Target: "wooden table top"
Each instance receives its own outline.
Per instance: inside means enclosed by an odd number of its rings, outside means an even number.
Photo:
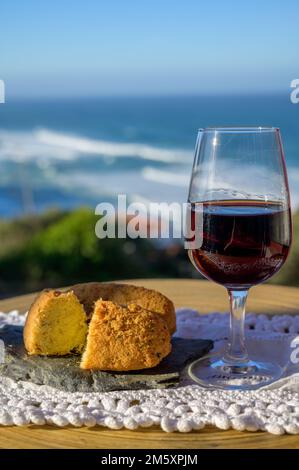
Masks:
[[[0,427],[0,448],[97,448],[101,449],[160,448],[194,449],[209,448],[299,448],[299,437],[290,435],[276,436],[263,432],[240,432],[232,430],[222,431],[212,427],[208,427],[202,430],[185,434],[181,433],[164,433],[157,427],[133,431],[125,430],[112,430],[100,427],[92,428],[65,428],[61,429],[48,426],[29,426],[27,427]],[[187,306],[198,309],[202,313],[207,313],[213,311],[227,311],[228,307],[226,292],[223,288],[207,281],[189,280],[133,280],[134,284],[157,289],[172,299],[177,307]],[[248,311],[261,312],[273,314],[278,313],[299,314],[299,289],[295,288],[265,285],[253,288],[248,298]],[[0,301],[0,310],[5,312],[15,308],[25,312],[35,295],[27,295]]]

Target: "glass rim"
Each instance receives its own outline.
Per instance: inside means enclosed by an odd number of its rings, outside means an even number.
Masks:
[[[221,127],[212,127],[200,128],[198,129],[198,133],[210,132],[233,133],[251,133],[272,132],[280,132],[280,128],[279,127],[269,126],[236,126],[232,127],[228,126],[225,126]]]

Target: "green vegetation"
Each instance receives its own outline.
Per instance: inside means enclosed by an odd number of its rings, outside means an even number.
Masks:
[[[299,212],[293,215],[293,241],[290,253],[286,262],[282,268],[269,282],[273,284],[278,284],[292,286],[299,286],[299,231]]]
[[[188,262],[185,251],[177,245],[171,246],[166,249],[159,249],[148,240],[105,239],[101,240],[95,236],[95,225],[98,219],[90,209],[82,208],[69,213],[53,211],[37,216],[29,216],[16,220],[1,220],[0,225],[0,270],[1,274],[0,295],[5,296],[33,291],[46,287],[52,287],[63,286],[78,282],[97,280],[102,281],[143,277],[179,277],[183,275],[185,267],[193,271]]]
[[[99,240],[95,235],[95,225],[98,219],[90,209],[82,208],[72,212],[50,211],[41,215],[29,216],[12,220],[1,220],[0,225],[0,297],[9,296],[38,290],[45,287],[65,286],[73,283],[96,280],[101,281],[117,280],[144,277],[200,277],[190,262],[186,252],[178,242],[167,245],[160,245],[149,240],[109,239]],[[299,243],[295,239],[291,253],[284,267],[270,282],[288,285],[299,285]],[[294,234],[299,233],[299,213],[294,218]]]

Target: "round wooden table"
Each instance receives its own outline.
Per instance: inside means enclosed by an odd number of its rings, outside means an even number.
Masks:
[[[276,436],[263,432],[238,432],[233,430],[222,431],[212,427],[208,427],[200,431],[188,433],[175,433],[169,434],[162,432],[158,427],[133,431],[125,430],[112,430],[100,427],[92,428],[65,428],[61,429],[48,426],[30,426],[26,427],[0,427],[0,448],[97,448],[104,449],[123,448],[175,448],[180,449],[223,448],[299,448],[299,437],[290,435]],[[134,280],[129,282],[151,288],[157,289],[172,299],[177,307],[187,306],[198,309],[202,313],[207,313],[213,311],[228,311],[227,294],[224,289],[207,281],[189,280]],[[295,288],[265,285],[252,289],[248,301],[248,310],[259,313],[263,312],[273,314],[282,313],[295,314],[299,312],[299,289]],[[5,312],[15,308],[26,312],[35,295],[26,295],[0,301],[0,310]]]

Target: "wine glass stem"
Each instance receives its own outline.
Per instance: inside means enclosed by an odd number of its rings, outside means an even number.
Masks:
[[[228,343],[224,358],[225,361],[232,364],[236,363],[240,363],[248,361],[248,356],[245,344],[244,322],[245,318],[245,310],[248,293],[248,289],[242,290],[238,290],[228,289],[230,305],[230,330]]]

